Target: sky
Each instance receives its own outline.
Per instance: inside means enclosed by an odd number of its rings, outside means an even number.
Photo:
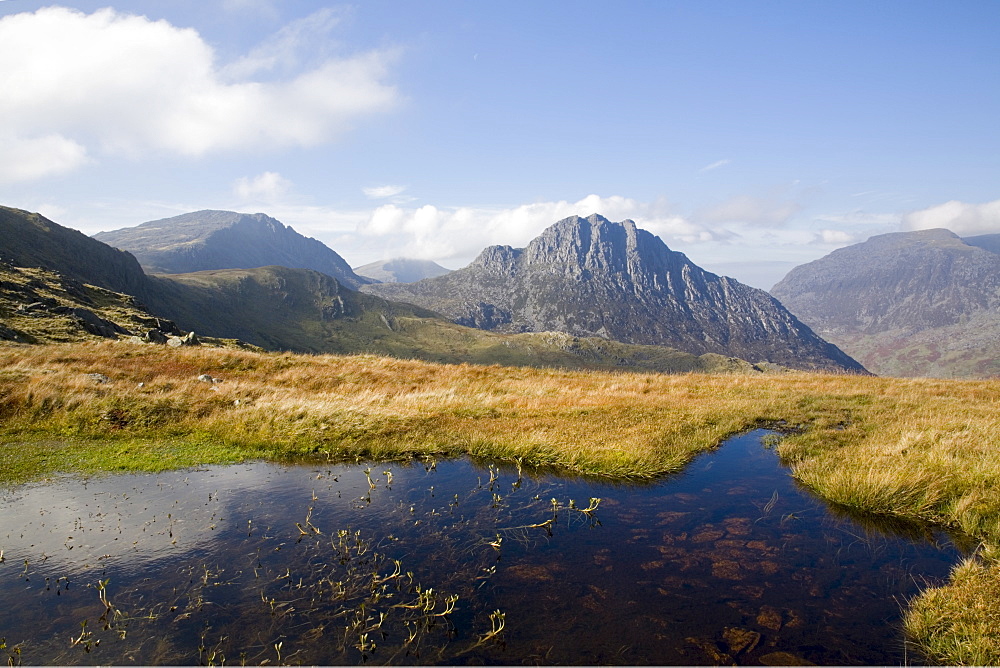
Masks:
[[[0,0],[0,204],[40,212],[53,221],[92,234],[206,208],[265,213],[329,246],[354,266],[398,256],[418,257],[459,269],[491,243],[522,247],[552,223],[574,214],[633,220],[702,267],[767,290],[793,267],[877,234],[943,226],[963,236],[1000,232],[1000,1],[757,1],[499,2],[366,0],[352,4],[297,0],[134,0],[127,2]]]

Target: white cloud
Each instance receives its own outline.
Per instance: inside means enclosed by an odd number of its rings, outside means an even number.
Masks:
[[[801,205],[794,201],[773,197],[758,197],[742,195],[730,199],[718,205],[700,211],[697,215],[698,220],[710,223],[736,223],[754,226],[771,227],[780,227],[787,223],[793,216],[801,210]]]
[[[261,73],[280,72],[291,72],[297,69],[305,62],[316,62],[329,56],[330,33],[341,21],[341,14],[331,8],[323,8],[305,17],[294,21],[283,27],[248,54],[223,68],[223,72],[227,78],[238,80],[248,78]]]
[[[853,234],[842,230],[824,229],[818,233],[817,239],[820,243],[832,245],[846,245],[858,240]]]
[[[953,200],[942,204],[906,214],[903,218],[902,224],[903,230],[919,230],[937,228],[944,228],[963,236],[992,233],[1000,233],[1000,199],[980,204],[971,204]]]
[[[277,173],[268,171],[252,178],[242,177],[235,182],[233,189],[235,194],[243,200],[254,200],[268,202],[275,202],[288,192],[291,187],[292,183]]]
[[[727,165],[731,163],[731,159],[722,159],[707,165],[698,170],[701,173],[703,173],[711,171]]]
[[[79,167],[87,155],[106,154],[139,157],[155,152],[195,157],[219,151],[271,149],[295,146],[309,147],[331,141],[360,118],[392,108],[399,98],[395,88],[385,82],[394,52],[373,51],[340,58],[327,57],[295,73],[295,37],[329,29],[332,18],[324,13],[313,14],[314,25],[300,25],[277,38],[271,49],[274,64],[267,66],[260,51],[253,67],[245,63],[241,78],[220,68],[212,48],[196,31],[105,8],[89,15],[68,8],[52,7],[0,18],[0,125],[6,134],[5,143],[42,149],[31,167],[4,167],[7,180],[34,178]],[[281,77],[267,81],[248,78],[251,71],[280,70]]]
[[[2,133],[0,139],[0,183],[9,183],[33,180],[72,171],[88,161],[86,148],[77,142],[57,134],[50,134],[28,138]]]
[[[466,207],[442,208],[428,205],[417,208],[405,208],[392,204],[381,205],[358,228],[358,233],[364,237],[380,239],[386,257],[400,255],[438,260],[474,258],[485,246],[498,244],[523,247],[543,230],[558,220],[574,215],[586,216],[596,212],[614,221],[633,219],[643,228],[661,237],[669,244],[675,241],[694,243],[718,239],[719,234],[670,212],[666,201],[647,203],[619,196],[604,197],[590,195],[576,202],[560,201],[538,202],[507,209],[491,209]]]
[[[393,185],[385,185],[373,187],[363,188],[363,192],[368,198],[375,199],[381,199],[393,197],[399,195],[405,191],[407,187],[405,186]]]

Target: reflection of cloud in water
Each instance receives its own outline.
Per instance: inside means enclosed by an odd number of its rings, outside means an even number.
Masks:
[[[122,474],[83,479],[68,477],[53,482],[24,486],[4,493],[0,499],[0,546],[8,563],[45,563],[47,568],[62,567],[74,572],[106,567],[108,561],[128,570],[148,567],[150,562],[205,548],[233,522],[233,510],[258,493],[262,498],[273,497],[278,477],[282,494],[293,494],[298,490],[306,501],[311,493],[309,469],[300,468],[292,475],[278,475],[285,467],[263,463],[152,474]]]

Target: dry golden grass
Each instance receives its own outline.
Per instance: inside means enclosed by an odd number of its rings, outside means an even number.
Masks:
[[[678,468],[733,433],[764,424],[783,423],[790,431],[778,449],[796,477],[826,499],[859,511],[926,520],[965,532],[991,546],[1000,544],[1000,382],[881,378],[803,373],[770,376],[686,374],[676,375],[582,372],[492,366],[444,365],[369,356],[305,356],[194,348],[182,349],[103,343],[0,348],[0,469],[9,483],[64,469],[87,471],[161,468],[249,459],[311,456],[384,458],[419,455],[468,455],[553,465],[591,475],[653,477]],[[221,384],[198,381],[199,373],[221,378]],[[97,383],[87,373],[103,373],[111,382]],[[961,657],[933,654],[941,660],[957,662]],[[948,588],[925,594],[947,597]]]

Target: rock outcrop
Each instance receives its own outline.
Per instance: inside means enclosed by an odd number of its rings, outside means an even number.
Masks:
[[[694,354],[714,353],[797,368],[864,372],[862,365],[817,336],[766,292],[705,271],[630,220],[615,224],[596,214],[585,219],[574,216],[553,224],[523,249],[501,246],[487,247],[470,266],[437,278],[407,284],[379,284],[363,286],[362,290],[391,300],[412,303],[444,314],[459,324],[501,332],[561,331],[577,336],[595,336],[628,343],[670,346]]]

